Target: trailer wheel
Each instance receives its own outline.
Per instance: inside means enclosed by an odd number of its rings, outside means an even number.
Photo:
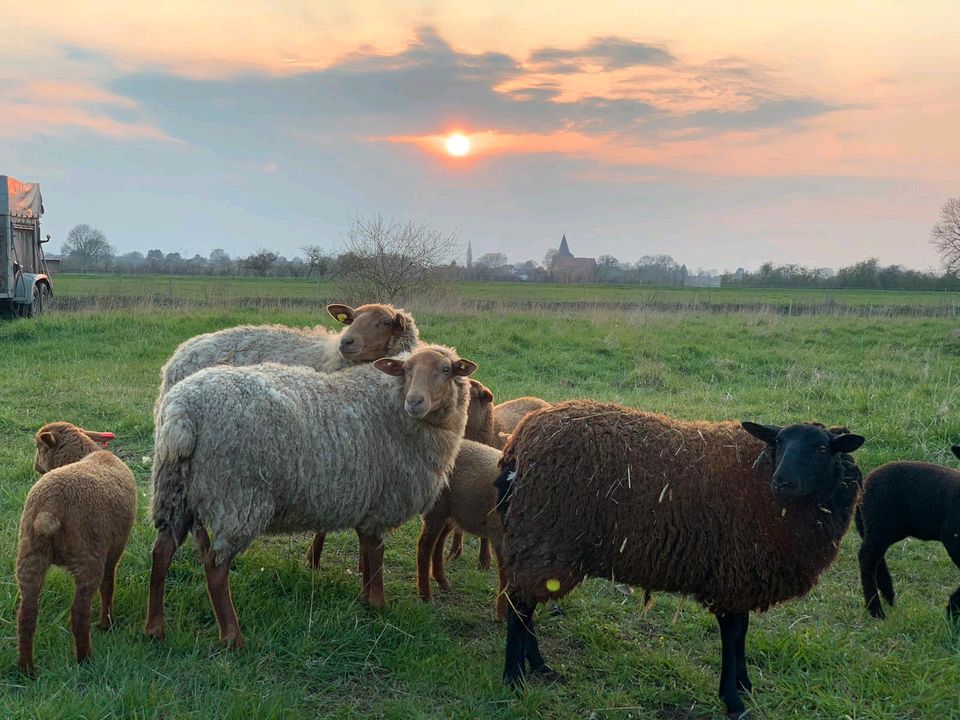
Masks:
[[[30,318],[38,317],[43,311],[43,298],[44,294],[41,289],[40,284],[35,284],[32,293],[32,300],[30,304],[21,305],[22,309],[21,312],[23,317]]]

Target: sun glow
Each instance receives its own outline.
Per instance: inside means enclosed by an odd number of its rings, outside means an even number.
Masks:
[[[458,133],[448,136],[445,142],[447,152],[451,155],[461,157],[465,155],[470,151],[471,145],[469,138],[462,134]]]

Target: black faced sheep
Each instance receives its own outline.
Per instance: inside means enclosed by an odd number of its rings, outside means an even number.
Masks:
[[[33,647],[41,589],[50,564],[64,567],[73,575],[76,587],[71,612],[71,622],[77,662],[82,662],[91,656],[90,618],[93,595],[99,590],[101,598],[100,628],[111,626],[115,573],[134,521],[136,509],[136,489],[132,473],[122,461],[104,447],[113,434],[88,431],[66,422],[55,422],[43,426],[37,433],[35,467],[42,475],[29,491],[21,518],[16,573],[21,599],[18,615],[18,650],[20,671],[34,674]]]
[[[469,393],[468,377],[477,367],[448,347],[424,346],[405,359],[383,359],[329,376],[305,368],[268,364],[245,367],[216,367],[203,370],[174,385],[161,404],[155,436],[152,516],[159,533],[154,548],[146,633],[157,638],[163,636],[163,598],[165,577],[175,551],[191,529],[203,554],[208,590],[224,643],[241,646],[244,642],[230,595],[228,573],[231,560],[261,534],[354,528],[361,539],[364,599],[376,608],[384,606],[382,568],[385,535],[411,517],[428,509],[437,497],[456,458],[465,426]],[[214,533],[212,546],[207,531]]]
[[[960,471],[926,462],[898,461],[882,465],[869,472],[864,481],[863,498],[856,517],[857,529],[863,540],[859,553],[861,581],[866,606],[871,616],[881,619],[886,617],[880,601],[880,594],[892,606],[896,597],[885,556],[888,547],[909,536],[926,541],[937,540],[942,542],[954,563],[960,568]],[[947,610],[952,618],[960,617],[960,588],[949,599]]]
[[[523,680],[525,660],[534,674],[552,675],[539,651],[533,628],[533,610],[539,602],[565,595],[585,577],[610,578],[648,590],[690,594],[717,616],[722,642],[721,697],[733,717],[745,711],[737,690],[751,691],[744,650],[750,610],[759,611],[808,592],[836,557],[859,492],[860,472],[848,455],[865,441],[854,434],[837,434],[810,424],[776,427],[749,423],[681,421],[612,404],[583,401],[564,403],[528,415],[514,432],[501,460],[500,493],[509,606],[504,681],[515,684]]]

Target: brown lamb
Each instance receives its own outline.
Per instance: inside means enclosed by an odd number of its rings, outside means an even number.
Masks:
[[[559,404],[526,416],[505,448],[499,478],[508,596],[508,637],[504,678],[511,685],[523,681],[527,661],[532,674],[554,674],[540,654],[532,622],[536,603],[566,595],[586,577],[608,578],[654,591],[690,594],[717,616],[723,645],[720,694],[731,716],[738,717],[745,711],[738,693],[751,691],[743,648],[750,614],[807,593],[836,558],[860,491],[861,474],[849,454],[863,443],[863,437],[807,423],[783,427],[731,422],[682,421],[611,404],[582,401]]]
[[[551,406],[549,402],[533,396],[525,396],[498,404],[494,407],[495,439],[494,447],[503,448],[509,436],[515,429],[519,423],[527,414]]]
[[[495,447],[500,447],[496,439],[493,402],[494,398],[492,391],[478,381],[471,379],[471,397],[468,412],[468,422],[463,438]],[[462,556],[463,546],[463,531],[449,524],[438,543],[442,549],[447,534],[453,531],[452,539],[447,561],[452,561]],[[478,562],[483,569],[489,569],[491,561],[491,553],[489,541],[481,537]],[[442,551],[438,556],[439,569],[433,569],[445,578]]]
[[[136,514],[136,488],[132,473],[124,463],[104,447],[113,434],[88,431],[66,422],[54,422],[43,426],[37,433],[35,468],[42,476],[29,491],[21,518],[16,573],[21,599],[18,615],[19,669],[27,674],[34,675],[33,646],[41,588],[49,565],[54,564],[68,569],[75,579],[75,593],[70,613],[77,662],[83,662],[91,656],[90,618],[93,595],[99,590],[101,598],[99,627],[106,629],[113,623],[112,606],[116,569],[127,542]]]
[[[451,525],[489,541],[497,557],[498,577],[496,612],[498,619],[506,618],[506,597],[503,591],[502,525],[497,510],[497,490],[494,483],[499,473],[500,450],[465,439],[460,447],[454,467],[449,476],[449,483],[430,510],[422,515],[423,524],[417,547],[417,586],[420,597],[425,603],[430,601],[429,578],[432,570],[433,577],[443,589],[450,589],[443,565],[443,541]]]

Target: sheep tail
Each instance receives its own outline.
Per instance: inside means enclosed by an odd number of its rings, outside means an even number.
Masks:
[[[38,535],[49,538],[53,536],[61,527],[61,521],[50,513],[45,511],[39,511],[33,521],[33,529]]]
[[[197,437],[196,427],[187,409],[176,400],[165,399],[161,409],[161,417],[156,430],[153,475],[152,519],[157,530],[170,527],[179,544],[193,524],[193,517],[186,504],[186,487],[191,471],[192,459]]]
[[[514,457],[508,458],[504,457],[501,461],[501,472],[494,484],[498,492],[498,500],[497,507],[502,522],[507,512],[515,483],[516,475],[516,461]]]

